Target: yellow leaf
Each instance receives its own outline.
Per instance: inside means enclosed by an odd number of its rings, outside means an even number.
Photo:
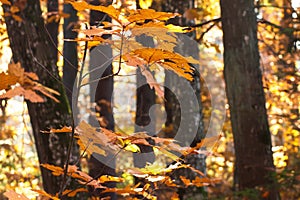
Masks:
[[[101,6],[97,6],[86,3],[88,2],[82,1],[69,1],[69,3],[73,6],[75,10],[80,11],[82,11],[86,9],[94,10],[99,11],[105,13],[113,19],[120,23],[121,23],[119,19],[120,12],[111,5],[107,6],[109,7]]]
[[[154,11],[156,10],[150,9],[140,9],[142,10],[138,10],[133,14],[128,17],[127,20],[132,23],[133,22],[143,22],[146,20],[152,20],[165,21],[169,19],[180,15],[174,13],[158,12]]]
[[[140,152],[140,148],[136,145],[134,144],[129,144],[125,145],[125,148],[123,148],[127,151],[129,151],[135,153]]]
[[[98,180],[101,182],[99,183],[112,182],[124,182],[124,179],[119,177],[115,177],[107,175],[102,175]]]
[[[148,9],[152,4],[153,0],[139,0],[139,4],[142,9]]]

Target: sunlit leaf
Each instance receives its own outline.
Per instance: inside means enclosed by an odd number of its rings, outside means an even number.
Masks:
[[[29,200],[29,198],[28,198],[22,194],[19,194],[12,190],[6,190],[8,191],[4,192],[4,196],[8,198],[10,200]]]
[[[152,48],[144,48],[142,49],[138,49],[133,51],[134,54],[137,55],[143,59],[148,63],[151,65],[151,64],[155,63],[159,64],[166,69],[174,71],[178,75],[183,77],[190,81],[194,80],[192,75],[194,71],[194,70],[189,64],[186,58],[176,53],[170,52],[169,51]]]
[[[42,190],[39,190],[33,189],[31,190],[45,197],[47,197],[53,200],[58,200],[60,199],[56,196],[53,196]]]

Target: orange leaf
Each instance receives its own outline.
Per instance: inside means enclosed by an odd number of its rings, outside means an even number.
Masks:
[[[119,177],[115,177],[107,175],[102,175],[98,180],[101,182],[99,183],[112,182],[124,182],[124,179]]]
[[[19,78],[13,75],[6,74],[2,72],[1,74],[0,72],[0,81],[1,79],[0,86],[0,90],[7,89],[11,87],[9,86],[15,85],[17,82]]]
[[[41,166],[53,172],[51,173],[55,176],[59,176],[64,174],[64,169],[60,167],[48,164],[41,164]]]
[[[7,0],[0,0],[0,1],[2,4],[11,5],[11,4],[12,3]]]
[[[194,80],[193,79],[192,73],[194,72],[193,68],[189,65],[189,63],[188,59],[176,53],[164,50],[152,48],[144,48],[133,51],[133,53],[146,61],[149,65],[156,63],[169,70],[171,70],[178,74],[178,75],[183,77],[190,81]]]
[[[89,191],[85,188],[77,188],[79,189],[71,190],[67,190],[63,191],[63,193],[61,194],[66,195],[66,193],[68,197],[75,197],[77,193],[82,192],[87,192]]]
[[[142,10],[138,10],[133,14],[131,15],[127,18],[129,22],[143,22],[146,20],[152,20],[165,21],[169,19],[180,15],[174,13],[158,12],[154,11],[156,10],[150,9],[140,9]]]
[[[121,23],[119,19],[120,12],[111,5],[107,6],[109,7],[101,6],[97,6],[86,3],[88,2],[82,1],[70,1],[69,3],[73,6],[75,10],[80,11],[82,11],[86,9],[94,10],[99,11],[105,13],[112,18],[118,22]]]
[[[49,198],[53,200],[58,200],[60,199],[56,196],[53,196],[42,190],[37,190],[33,189],[31,190],[41,195]]]

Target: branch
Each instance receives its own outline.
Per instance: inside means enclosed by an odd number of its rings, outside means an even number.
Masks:
[[[192,25],[187,28],[183,29],[184,30],[191,30],[193,28],[201,27],[211,23],[213,22],[216,23],[221,21],[221,18],[217,18],[203,22],[199,24]]]

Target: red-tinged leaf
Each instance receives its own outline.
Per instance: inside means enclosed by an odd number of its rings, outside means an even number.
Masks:
[[[31,190],[45,197],[47,197],[53,200],[58,200],[60,199],[56,196],[53,196],[42,190],[39,190],[33,189]]]
[[[262,195],[263,198],[266,199],[270,196],[270,192],[269,191],[265,191]]]
[[[19,86],[15,87],[14,88],[9,90],[5,93],[1,95],[0,94],[0,99],[7,98],[13,98],[15,96],[23,96],[25,91],[25,89],[23,87]]]
[[[28,198],[22,194],[19,194],[12,190],[6,190],[8,191],[4,192],[4,196],[8,198],[10,200],[29,200],[29,198]]]

